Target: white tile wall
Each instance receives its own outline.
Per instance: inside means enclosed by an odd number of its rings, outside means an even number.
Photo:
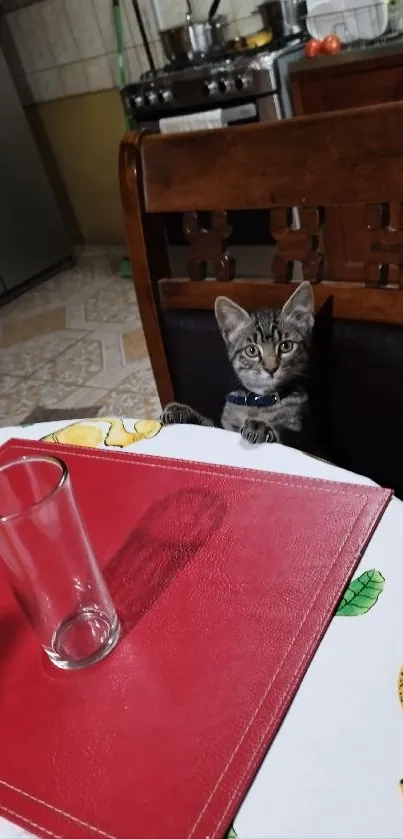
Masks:
[[[259,25],[260,17],[257,21],[257,15],[250,15],[250,16],[237,19],[230,23],[229,28],[229,36],[234,38],[239,37],[244,37],[255,32],[259,29]]]
[[[49,40],[43,23],[40,27],[37,25],[38,13],[38,8],[33,5],[19,10],[14,13],[18,18],[18,24],[25,47],[24,52],[21,56],[22,63],[27,73],[34,71],[44,71],[53,66],[54,64]]]
[[[40,13],[47,36],[50,44],[54,62],[56,66],[77,61],[79,57],[77,45],[75,41],[63,0],[44,0],[39,9],[35,9],[35,13]]]
[[[110,0],[97,0],[94,4],[94,11],[104,46],[104,50],[109,54],[115,51],[116,47],[116,41],[111,10],[111,4]],[[122,16],[122,24],[124,44],[126,49],[133,44],[132,36],[124,9],[122,8],[121,14]]]
[[[58,73],[56,68],[51,68],[38,72],[34,72],[29,75],[29,82],[32,100],[35,101],[45,101],[56,98],[60,93]]]
[[[39,0],[31,5],[12,11],[0,18],[0,41],[24,103],[49,101],[67,96],[111,88],[118,85],[115,35],[112,16],[112,0]],[[135,80],[149,67],[131,1],[120,0],[125,52],[125,68],[128,81]],[[259,28],[261,19],[253,13],[259,0],[221,0],[220,13],[227,15],[231,34],[246,34]],[[161,43],[158,37],[158,25],[151,0],[139,0],[145,27],[156,65],[161,66],[165,61]],[[154,0],[162,23],[166,26],[177,24],[185,0]],[[193,0],[192,6],[195,16],[203,16],[208,8],[209,0]]]
[[[124,36],[130,39],[130,46],[138,46],[142,44],[142,41],[136,17],[130,0],[121,0],[122,15],[124,15],[123,20]],[[116,49],[114,45],[112,49]]]
[[[85,64],[85,68],[88,85],[88,89],[91,91],[96,91],[100,89],[107,89],[112,87],[114,83],[108,57],[109,56],[103,55],[89,59]]]
[[[83,0],[69,0],[66,4],[66,8],[71,29],[81,59],[86,59],[101,55],[105,49],[99,25],[91,2]],[[40,6],[34,10],[41,12]]]
[[[139,0],[139,5],[147,37],[150,42],[154,42],[158,37],[158,30],[156,17],[153,10],[151,0]],[[133,15],[134,18],[134,12]]]
[[[130,47],[127,51],[127,64],[128,72],[131,78],[138,78],[142,71],[140,61],[140,57],[138,51],[135,47]],[[116,72],[115,70],[114,78],[116,78]]]
[[[231,0],[232,7],[233,13],[233,18],[236,20],[241,19],[247,17],[253,13],[257,6],[256,0]]]
[[[84,67],[83,62],[80,61],[72,63],[66,64],[59,68],[58,71],[60,82],[60,92],[59,96],[69,96],[79,94],[88,91],[88,83],[86,73]]]
[[[187,6],[186,0],[153,0],[154,6],[156,13],[158,26],[159,30],[163,30],[172,26],[173,27],[179,25],[186,18]],[[197,11],[192,2],[192,9],[195,15],[200,13],[198,9]],[[208,0],[206,4],[208,9]],[[199,0],[195,0],[195,2],[199,2]]]

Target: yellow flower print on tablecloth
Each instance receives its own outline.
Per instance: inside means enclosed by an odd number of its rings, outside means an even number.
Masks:
[[[121,418],[95,418],[74,422],[62,428],[43,437],[43,441],[68,445],[75,445],[93,448],[106,447],[124,448],[142,440],[153,438],[158,434],[162,427],[160,421],[144,419],[130,422],[133,427],[131,431]]]

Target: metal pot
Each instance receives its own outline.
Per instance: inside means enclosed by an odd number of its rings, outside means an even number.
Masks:
[[[305,0],[269,0],[258,5],[258,11],[261,16],[264,28],[270,29],[273,34],[273,42],[276,46],[280,46],[288,41],[301,35],[304,29],[304,20],[307,13],[307,9]]]
[[[217,16],[209,20],[198,22],[193,20],[192,16],[188,14],[183,25],[161,31],[160,36],[165,54],[169,61],[185,61],[203,57],[216,48],[222,48],[225,44],[224,28],[227,22],[225,16]]]

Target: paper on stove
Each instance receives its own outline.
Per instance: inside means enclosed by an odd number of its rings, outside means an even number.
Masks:
[[[222,127],[226,124],[223,117],[223,109],[215,109],[213,110],[205,111],[182,116],[178,116],[160,119],[159,124],[161,133],[169,133],[218,128]]]

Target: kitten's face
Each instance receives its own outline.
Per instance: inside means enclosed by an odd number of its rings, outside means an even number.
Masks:
[[[216,302],[216,315],[219,327],[226,342],[228,354],[238,378],[246,389],[260,395],[273,391],[293,378],[302,374],[307,367],[314,319],[313,314],[314,302],[312,288],[309,282],[303,282],[285,304],[282,310],[264,310],[249,314],[226,297],[219,297]]]

